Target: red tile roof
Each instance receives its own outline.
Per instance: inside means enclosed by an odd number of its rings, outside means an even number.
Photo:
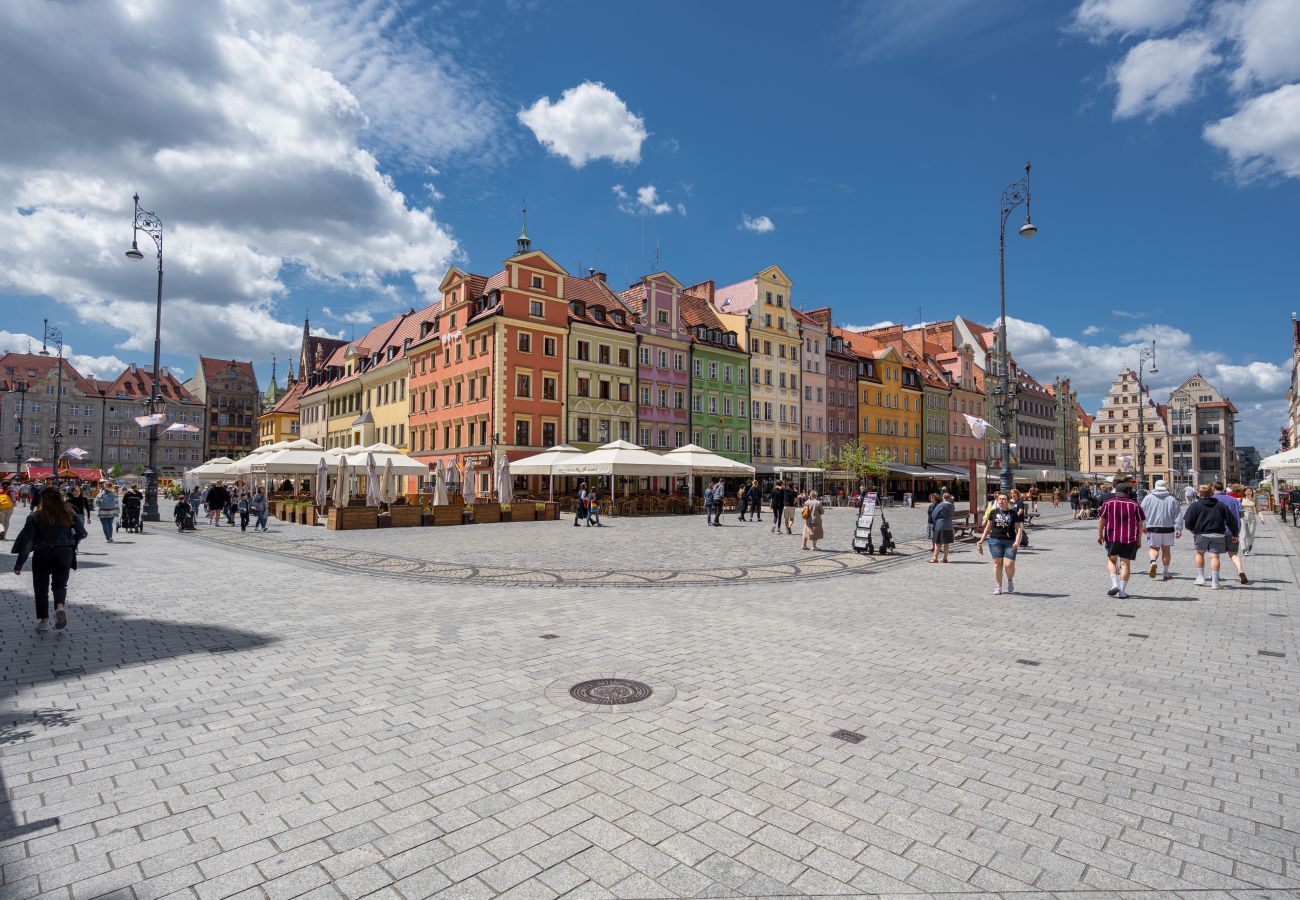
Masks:
[[[56,373],[55,367],[58,360],[58,356],[23,353],[5,353],[0,359],[0,373],[9,367],[15,368],[15,375],[5,377],[14,381],[26,382],[43,378],[48,374]],[[92,381],[81,375],[65,358],[63,364],[63,374],[65,381],[69,382],[85,396],[98,396],[99,392]],[[29,369],[37,372],[35,376],[28,376]]]
[[[601,276],[580,277],[564,276],[564,297],[571,304],[576,301],[584,304],[584,315],[577,316],[570,307],[569,320],[591,325],[625,331],[633,331],[633,316],[628,307],[607,285]],[[597,319],[591,314],[597,308],[605,313],[604,319]],[[611,318],[615,313],[623,315],[624,322],[620,325]]]
[[[209,358],[200,355],[199,360],[203,378],[205,382],[210,382],[216,378],[225,371],[227,367],[233,365],[240,373],[245,375],[255,382],[256,378],[251,362]]]
[[[105,395],[112,396],[122,393],[132,399],[150,396],[152,389],[152,370],[136,365],[130,365],[105,389]],[[201,401],[193,394],[168,370],[164,368],[160,371],[159,392],[164,400],[192,404],[201,405]]]
[[[306,386],[305,381],[297,381],[278,400],[268,413],[296,415],[300,412],[300,402]]]

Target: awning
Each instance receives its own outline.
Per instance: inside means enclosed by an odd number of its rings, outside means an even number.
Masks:
[[[825,470],[817,467],[807,467],[790,464],[786,465],[778,465],[762,463],[753,463],[754,473],[761,474],[808,474],[825,472]]]
[[[76,478],[83,481],[103,481],[103,472],[99,469],[59,468],[58,474],[59,478]],[[51,477],[53,473],[49,467],[41,467],[29,466],[25,473],[33,480],[39,480]]]

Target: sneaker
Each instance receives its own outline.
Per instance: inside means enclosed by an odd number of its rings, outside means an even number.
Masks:
[[[1164,573],[1162,580],[1167,582],[1173,580],[1173,576],[1169,573]]]
[[[65,609],[58,609],[55,613],[55,629],[60,630],[65,629],[67,625],[67,617]]]
[[[1004,592],[1001,587],[996,587],[992,590],[993,595],[1000,595]]]
[[[1247,576],[1243,571],[1239,575],[1239,579],[1240,583],[1244,585],[1249,584],[1249,580]]]
[[[1006,587],[1005,592],[1009,594],[1014,592],[1014,584],[1012,579],[1008,578],[1006,582]]]
[[[1153,560],[1150,562],[1149,569],[1148,573],[1150,578],[1154,579],[1156,576],[1158,567],[1157,562]]]
[[[38,622],[35,629],[38,634],[42,634],[47,633],[49,629],[49,625],[48,620],[44,622]]]
[[[1120,591],[1118,587],[1113,587],[1107,591],[1107,596],[1114,597],[1119,595]]]
[[[1211,586],[1213,590],[1222,590],[1222,585],[1218,582],[1214,582]]]
[[[1199,576],[1194,582],[1195,586],[1206,586],[1207,583],[1205,579]]]
[[[1117,593],[1117,599],[1129,599],[1129,594],[1122,592]]]

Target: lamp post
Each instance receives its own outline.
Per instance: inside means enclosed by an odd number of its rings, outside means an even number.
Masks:
[[[137,247],[138,233],[142,231],[152,238],[157,247],[157,282],[154,348],[150,398],[144,402],[149,416],[156,414],[162,402],[159,393],[160,353],[160,337],[163,273],[163,232],[161,220],[152,212],[140,209],[138,192],[133,197],[134,203],[133,238],[131,247],[126,253],[127,258],[136,261],[142,260],[144,255]],[[150,424],[149,429],[147,467],[145,471],[146,485],[143,517],[145,521],[155,522],[160,520],[157,495],[158,487],[157,456],[158,424]]]
[[[1144,365],[1147,360],[1151,361],[1150,374],[1158,374],[1159,370],[1156,365],[1156,342],[1153,338],[1150,347],[1143,347],[1139,353],[1138,388],[1138,497],[1140,501],[1145,495],[1147,490],[1146,473],[1146,445],[1144,421],[1145,402],[1144,387]]]
[[[10,389],[9,393],[18,395],[17,408],[14,418],[18,426],[18,437],[14,457],[16,465],[16,474],[21,475],[23,460],[23,444],[25,428],[25,395],[28,390],[27,382],[16,381]]]
[[[49,356],[48,343],[54,342],[57,353],[57,365],[55,403],[55,422],[51,433],[53,446],[52,463],[52,473],[56,479],[62,438],[61,427],[61,405],[63,390],[62,382],[63,378],[63,341],[61,331],[50,326],[47,320],[43,320],[43,326],[42,349],[40,355]]]
[[[1002,468],[1000,474],[1000,490],[1009,493],[1013,487],[1013,472],[1011,462],[1011,419],[1014,394],[1009,379],[1006,315],[1005,284],[1005,239],[1008,218],[1013,211],[1023,204],[1026,209],[1026,221],[1018,231],[1023,238],[1032,238],[1038,232],[1030,217],[1030,164],[1026,163],[1024,176],[1006,187],[1001,196],[1001,221],[999,247],[1000,311],[998,333],[1000,352],[998,386],[996,390],[1001,440]]]

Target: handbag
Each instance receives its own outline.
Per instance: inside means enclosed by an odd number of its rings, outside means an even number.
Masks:
[[[805,521],[809,521],[811,518],[811,511],[809,507],[805,506],[801,512],[801,516]]]

